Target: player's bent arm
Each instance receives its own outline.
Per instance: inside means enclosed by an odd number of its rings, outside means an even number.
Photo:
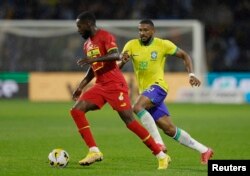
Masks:
[[[100,57],[94,58],[91,59],[92,63],[94,62],[98,62],[109,61],[120,60],[118,49],[114,49],[110,50],[106,55]]]
[[[175,56],[179,57],[179,58],[183,59],[184,63],[186,69],[189,74],[192,73],[193,73],[193,67],[191,57],[183,50],[179,48],[178,47],[177,53],[176,51]]]
[[[91,67],[88,68],[90,69],[88,69],[86,74],[82,81],[80,83],[78,87],[78,89],[82,90],[94,77],[94,73]]]
[[[77,63],[79,66],[83,66],[87,64],[91,64],[95,62],[99,62],[110,61],[118,60],[120,59],[119,57],[119,53],[117,48],[110,50],[106,55],[99,57],[92,58],[90,57],[84,58],[77,61]]]
[[[178,48],[178,49],[175,55],[180,58],[183,59],[185,66],[185,67],[189,74],[189,82],[191,86],[198,86],[198,88],[201,84],[201,81],[197,78],[196,77],[194,73],[193,72],[193,67],[191,57],[183,50]]]
[[[73,92],[72,99],[75,101],[78,99],[81,94],[83,89],[94,77],[94,73],[91,67],[90,66],[85,76],[81,82],[80,83],[77,89]]]

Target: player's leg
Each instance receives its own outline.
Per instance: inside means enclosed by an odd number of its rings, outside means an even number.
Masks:
[[[90,110],[95,110],[101,108],[102,106],[105,102],[101,97],[101,96],[96,95],[94,96],[95,89],[90,89],[90,90],[86,92],[80,97],[71,110],[71,115],[73,118],[77,126],[79,132],[89,149],[89,152],[85,158],[80,161],[79,160],[79,164],[84,165],[89,165],[95,162],[96,161],[101,161],[103,158],[103,154],[102,154],[97,146],[91,131],[90,126],[85,114],[86,113]]]
[[[124,122],[129,130],[130,130],[138,136],[143,142],[153,153],[157,158],[159,162],[158,170],[159,169],[167,169],[168,165],[171,160],[169,156],[163,152],[161,148],[159,147],[155,141],[151,136],[147,130],[142,126],[141,126],[139,122],[138,122],[133,118],[133,114],[132,109],[130,109],[128,110],[118,111],[119,114],[121,118]]]
[[[165,97],[164,93],[159,96],[159,92],[158,87],[154,86],[149,89],[146,90],[143,94],[138,97],[133,107],[133,110],[134,112],[140,120],[143,125],[149,132],[154,139],[158,144],[158,145],[162,147],[163,150],[166,150],[166,148],[162,139],[159,132],[154,120],[150,113],[149,113],[147,109],[149,109],[155,106],[156,105],[157,107],[157,102],[155,101],[164,101]],[[157,96],[157,100],[156,98]]]
[[[168,112],[167,114],[161,116],[156,122],[160,129],[161,128],[164,132],[164,133],[171,137],[182,144],[188,147],[196,150],[200,152],[201,154],[201,163],[203,164],[207,164],[208,160],[212,157],[213,153],[213,152],[211,149],[204,145],[199,142],[193,138],[192,139],[191,135],[184,130],[175,126],[171,120],[171,119]],[[163,112],[164,112],[164,107],[166,107],[167,106],[163,105],[161,106],[161,110],[157,110]]]
[[[155,154],[159,161],[159,165],[158,169],[166,169],[170,160],[170,157],[163,152],[162,152],[160,147],[156,144],[155,140],[151,137],[149,133],[139,122],[134,119],[132,110],[129,98],[128,93],[125,88],[124,92],[123,90],[121,90],[115,91],[115,90],[105,96],[105,98],[110,105],[117,111],[119,115],[126,125],[129,130],[130,130],[138,136],[151,151]]]

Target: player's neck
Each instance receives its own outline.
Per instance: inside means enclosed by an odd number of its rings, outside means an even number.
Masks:
[[[92,32],[91,37],[93,37],[100,29],[99,28],[95,26],[95,27],[92,28],[92,31],[91,34]]]
[[[144,41],[140,40],[142,45],[147,46],[151,44],[153,40],[153,37],[149,38],[148,40]]]

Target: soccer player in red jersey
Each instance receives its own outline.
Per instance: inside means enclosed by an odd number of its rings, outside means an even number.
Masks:
[[[77,19],[76,22],[79,34],[86,40],[84,44],[83,49],[87,56],[87,57],[78,61],[78,65],[82,66],[87,64],[91,64],[85,76],[73,94],[73,98],[76,102],[71,110],[71,114],[75,122],[82,137],[89,149],[89,151],[86,157],[79,161],[79,165],[89,165],[97,161],[101,161],[103,159],[103,155],[97,145],[92,134],[86,115],[87,111],[101,109],[106,102],[110,104],[113,109],[117,111],[119,115],[126,125],[128,129],[135,133],[153,153],[157,158],[159,162],[158,169],[166,169],[170,160],[169,156],[163,152],[150,135],[149,132],[134,119],[131,105],[128,94],[128,86],[115,60],[120,60],[118,49],[113,35],[102,29],[97,28],[95,16],[90,12],[87,11],[80,14]],[[96,82],[91,88],[84,92],[83,93],[83,88],[96,76]]]

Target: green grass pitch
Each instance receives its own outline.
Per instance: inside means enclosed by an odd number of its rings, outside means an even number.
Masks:
[[[89,112],[87,115],[98,145],[104,154],[104,160],[89,166],[81,167],[77,162],[84,157],[87,152],[87,148],[81,139],[78,133],[75,125],[69,114],[69,110],[74,102],[66,102],[62,103],[54,102],[50,102],[36,103],[25,100],[0,100],[0,176],[29,176],[33,175],[46,176],[120,176],[161,176],[165,175],[172,176],[207,176],[207,167],[200,164],[200,157],[199,153],[183,146],[179,144],[164,134],[163,138],[168,148],[172,161],[168,169],[159,171],[157,169],[157,160],[138,138],[127,129],[115,111],[114,111],[107,105],[100,111]],[[215,152],[214,159],[250,159],[250,105],[200,104],[169,104],[168,106],[172,115],[172,119],[178,127],[183,128],[199,141],[213,148]],[[70,163],[66,168],[62,169],[51,168],[48,163],[47,157],[50,151],[55,148],[63,148],[70,154]]]

